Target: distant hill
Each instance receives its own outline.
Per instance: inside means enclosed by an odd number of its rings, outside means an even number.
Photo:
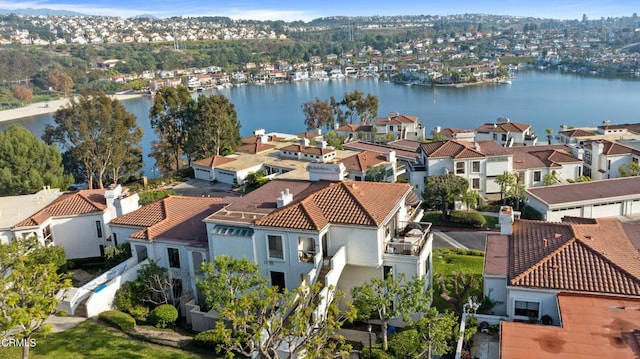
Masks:
[[[57,16],[91,16],[89,15],[72,11],[62,10],[56,10],[44,8],[39,9],[27,8],[22,9],[0,9],[0,14],[4,15],[13,14],[25,15],[34,16],[48,15]]]

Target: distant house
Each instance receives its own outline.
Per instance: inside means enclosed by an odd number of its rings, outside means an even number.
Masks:
[[[418,117],[414,116],[404,115],[397,113],[390,113],[387,118],[379,118],[374,121],[377,135],[385,135],[389,134],[392,135],[393,139],[398,139],[419,140],[425,138],[425,129],[423,125],[419,123]]]
[[[475,141],[495,141],[505,147],[510,147],[514,145],[521,145],[532,146],[537,144],[537,136],[534,134],[531,126],[527,124],[511,122],[509,118],[503,117],[499,117],[495,123],[486,123],[475,129],[476,136]]]
[[[487,236],[484,270],[484,293],[500,303],[492,309],[495,315],[505,316],[514,321],[540,321],[547,316],[554,325],[561,326],[563,313],[558,310],[558,295],[563,292],[604,295],[640,299],[640,263],[637,249],[632,240],[639,229],[633,229],[616,219],[591,219],[568,217],[561,223],[555,223],[514,219],[511,207],[504,206],[500,212],[501,234],[491,234]]]
[[[584,161],[584,175],[588,176],[595,180],[614,178],[621,177],[620,168],[624,166],[628,166],[632,162],[637,164],[640,160],[640,149],[632,147],[622,142],[616,142],[602,139],[587,142],[578,149],[578,153],[582,152]]]
[[[309,141],[306,139],[302,139],[300,144],[294,144],[280,148],[279,152],[281,158],[289,158],[306,161],[313,161],[325,163],[330,162],[333,160],[336,154],[336,150],[332,147],[327,146],[326,142],[322,141],[318,142],[317,146],[309,146]]]
[[[74,192],[63,193],[41,209],[11,226],[11,231],[15,237],[20,238],[35,236],[45,245],[53,244],[61,246],[65,249],[67,259],[85,258],[103,256],[105,247],[119,244],[116,238],[112,237],[109,228],[105,225],[115,218],[138,208],[138,195],[130,193],[119,185],[109,189],[82,190]]]
[[[369,151],[366,151],[347,157],[341,160],[348,172],[348,178],[355,181],[374,180],[378,182],[396,182],[398,175],[403,174],[405,170],[398,167],[395,151],[391,151],[385,155]],[[373,178],[374,173],[369,172],[376,169],[380,170],[377,172],[381,177],[379,178]]]
[[[215,171],[220,165],[235,161],[235,158],[226,157],[224,156],[217,155],[196,161],[192,162],[192,167],[194,170],[194,174],[195,178],[210,181],[217,180],[219,176],[217,176]]]

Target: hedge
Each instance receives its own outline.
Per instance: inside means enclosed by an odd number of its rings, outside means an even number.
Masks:
[[[199,333],[194,336],[193,340],[196,345],[203,348],[208,349],[215,351],[215,353],[220,354],[219,346],[221,342],[218,338],[213,329],[205,331]]]
[[[99,314],[99,319],[102,321],[115,326],[124,331],[130,331],[134,329],[136,325],[135,319],[130,315],[126,313],[116,310],[109,310],[111,311],[106,311]]]
[[[151,316],[156,324],[156,327],[163,328],[168,324],[172,323],[176,321],[178,317],[178,311],[173,305],[169,304],[164,304],[157,307],[152,311]]]
[[[450,221],[457,223],[472,225],[475,227],[484,227],[486,224],[486,220],[482,214],[478,212],[474,212],[458,211],[450,211]]]
[[[393,334],[389,340],[389,350],[394,353],[396,358],[404,358],[409,357],[417,351],[419,345],[418,332],[416,329],[409,329]]]

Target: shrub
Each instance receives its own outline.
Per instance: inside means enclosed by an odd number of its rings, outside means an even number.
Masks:
[[[172,323],[176,321],[178,317],[178,311],[173,305],[169,304],[164,304],[157,307],[152,311],[151,316],[156,324],[156,327],[160,328],[164,328],[168,324]]]
[[[416,329],[409,329],[401,332],[396,333],[392,335],[389,341],[389,349],[394,353],[396,358],[404,358],[409,357],[414,354],[418,347],[418,333]]]
[[[484,227],[486,223],[486,220],[482,214],[477,212],[454,211],[450,211],[450,219],[452,222],[471,225],[475,227]]]
[[[139,205],[145,205],[150,203],[155,202],[171,195],[176,195],[176,192],[172,190],[154,190],[152,191],[138,192],[139,198]]]
[[[68,316],[68,312],[65,310],[61,310],[57,311],[56,315],[60,317],[66,317]]]
[[[220,338],[215,334],[214,330],[209,330],[198,333],[194,336],[193,340],[196,345],[203,348],[208,349],[215,351],[215,353],[220,354],[220,349],[221,349],[219,345],[221,342]]]
[[[375,348],[374,347],[371,354],[371,358],[376,359],[394,359],[394,356],[386,352],[381,349]],[[362,353],[369,354],[369,351],[367,347]]]
[[[141,304],[141,294],[136,288],[134,282],[128,282],[123,284],[121,288],[116,292],[113,303],[116,309],[131,314],[136,321],[141,322],[146,321],[149,314],[149,308]]]
[[[99,314],[99,319],[102,321],[115,326],[124,331],[130,331],[134,329],[136,324],[135,319],[130,315],[126,313],[116,310],[112,310],[110,311],[106,311]]]

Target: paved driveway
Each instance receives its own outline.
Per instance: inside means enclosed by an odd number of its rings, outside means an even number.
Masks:
[[[173,189],[178,195],[197,197],[223,197],[239,195],[241,193],[232,190],[232,185],[221,183],[213,183],[209,181],[194,179],[190,179],[185,182],[179,184],[173,187]]]
[[[461,231],[451,230],[453,231],[433,229],[434,239],[433,247],[438,248],[459,248],[479,250],[484,251],[485,249],[486,235],[491,232],[481,231]]]

